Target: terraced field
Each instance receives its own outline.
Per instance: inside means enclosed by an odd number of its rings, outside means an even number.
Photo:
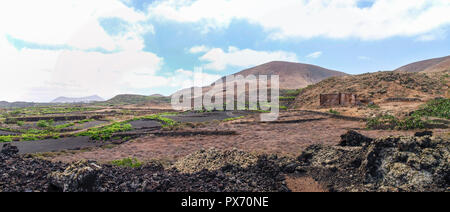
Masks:
[[[401,188],[407,191],[413,191],[418,188],[408,182],[400,181],[396,185],[390,184],[383,187],[368,187],[359,180],[362,175],[351,175],[356,177],[349,177],[342,174],[348,171],[356,173],[359,169],[346,170],[345,163],[354,164],[342,156],[342,160],[332,161],[338,169],[342,181],[336,182],[330,176],[332,170],[317,165],[315,161],[327,160],[324,155],[340,157],[341,151],[348,151],[364,160],[364,150],[341,150],[340,145],[359,145],[369,139],[359,139],[368,137],[371,142],[376,138],[412,139],[415,143],[418,135],[431,135],[440,145],[432,148],[444,149],[450,136],[446,120],[448,107],[446,100],[437,100],[421,107],[416,112],[418,117],[432,119],[433,123],[440,119],[439,124],[423,133],[421,128],[413,128],[371,129],[374,120],[363,117],[347,116],[334,111],[306,110],[281,111],[278,121],[272,122],[260,122],[260,115],[265,111],[227,111],[175,112],[170,110],[135,107],[119,107],[111,108],[98,106],[94,109],[54,109],[62,113],[19,113],[9,110],[3,112],[0,127],[0,140],[4,145],[0,145],[0,157],[4,157],[6,161],[15,160],[20,162],[21,166],[33,169],[48,170],[44,174],[55,176],[51,182],[37,176],[35,180],[44,188],[33,184],[19,189],[62,189],[61,183],[72,180],[59,177],[55,169],[85,170],[88,165],[77,161],[96,161],[102,172],[115,180],[127,179],[141,181],[136,171],[141,166],[143,173],[158,173],[173,184],[168,187],[134,187],[132,183],[126,187],[118,187],[106,179],[98,179],[105,184],[92,188],[70,188],[77,191],[208,191],[213,188],[218,191],[366,191],[377,191],[382,188],[394,190],[400,185],[413,186]],[[212,184],[203,184],[195,189],[190,186],[200,178],[204,178],[213,174],[217,177],[209,179]],[[439,191],[440,186],[449,185],[435,177],[425,179],[433,181],[433,191]],[[227,181],[215,175],[236,176],[220,187],[217,183]],[[258,186],[251,176],[259,176],[264,186]],[[376,125],[393,124],[379,119]],[[433,173],[439,173],[446,170],[439,168],[433,169]],[[316,157],[303,159],[308,152]],[[243,184],[233,184],[233,179],[238,179]],[[0,186],[0,190],[7,190],[12,187]],[[25,111],[37,111],[38,109],[21,109]],[[390,163],[391,158],[382,158]],[[426,186],[420,183],[416,186]],[[276,179],[269,177],[276,175]],[[125,169],[117,167],[130,167]]]

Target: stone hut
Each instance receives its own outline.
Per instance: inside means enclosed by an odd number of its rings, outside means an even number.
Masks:
[[[337,94],[321,94],[320,97],[320,106],[324,107],[339,106],[354,106],[358,104],[357,95],[355,94],[343,93],[339,93]]]

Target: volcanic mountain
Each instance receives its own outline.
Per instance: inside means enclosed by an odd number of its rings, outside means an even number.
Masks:
[[[332,77],[336,77],[347,76],[348,74],[341,72],[328,69],[313,65],[298,63],[286,62],[278,61],[274,61],[244,70],[240,72],[233,74],[235,76],[241,75],[244,77],[251,75],[259,76],[260,75],[279,75],[279,89],[285,91],[294,90],[307,87],[307,86],[312,85],[321,81]],[[216,86],[226,81],[227,76],[226,76],[211,85],[202,88],[204,94],[210,91],[215,84]],[[239,92],[235,94],[235,97],[242,95],[248,95],[249,89],[247,87],[245,92]],[[177,92],[178,94],[188,92],[193,88],[187,88],[189,89],[184,89]],[[226,92],[225,88],[218,92]],[[192,98],[200,98],[200,96],[193,95],[195,96]],[[269,85],[270,87],[270,80]]]
[[[450,71],[450,56],[445,56],[447,57],[436,58],[417,62],[406,65],[401,67],[394,71],[401,72],[433,72]]]
[[[348,75],[342,72],[331,70],[317,66],[313,65],[298,63],[275,61],[264,64],[248,69],[242,71],[233,75],[241,75],[245,77],[249,75],[278,75],[280,80],[280,89],[287,90],[303,88],[308,86],[319,82],[330,77],[343,76]]]

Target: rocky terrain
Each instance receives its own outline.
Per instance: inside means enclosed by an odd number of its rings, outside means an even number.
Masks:
[[[293,104],[293,108],[301,108],[316,109],[320,107],[320,94],[349,93],[357,95],[358,99],[367,103],[372,102],[376,104],[381,104],[389,102],[392,100],[403,100],[416,99],[419,101],[426,101],[436,97],[444,97],[448,95],[449,83],[448,76],[441,72],[428,74],[424,73],[388,72],[379,72],[352,76],[336,77],[327,79],[302,90]]]
[[[280,157],[276,155],[258,155],[236,150],[222,151],[212,149],[199,151],[185,157],[169,168],[153,162],[137,168],[129,168],[97,163],[93,161],[81,161],[68,164],[51,162],[30,157],[17,155],[18,150],[13,146],[6,144],[0,154],[0,191],[46,191],[85,192],[89,191],[102,192],[110,191],[135,192],[212,191],[248,191],[252,192],[283,191],[290,191],[286,184],[286,175],[291,180],[297,178],[311,177],[329,191],[347,192],[364,191],[374,192],[393,191],[450,191],[450,140],[442,138],[430,136],[430,132],[418,133],[411,137],[389,137],[374,139],[363,136],[352,130],[341,136],[341,143],[336,146],[314,145],[308,147],[295,158]]]
[[[230,165],[225,165],[218,170],[212,171],[204,170],[190,174],[183,174],[175,169],[165,169],[159,164],[148,164],[139,168],[130,168],[107,165],[99,165],[94,162],[81,161],[70,164],[56,163],[34,158],[17,155],[17,149],[12,146],[5,146],[0,154],[0,192],[20,191],[25,192],[46,192],[50,191],[65,192],[178,192],[203,192],[207,191],[222,192],[235,192],[239,191],[254,192],[281,192],[290,190],[284,184],[284,179],[278,166],[266,157],[260,157],[253,165],[246,168]]]
[[[407,116],[412,112],[419,109],[422,105],[431,100],[438,98],[450,98],[450,56],[437,58],[417,62],[403,66],[393,71],[387,71],[329,78],[301,90],[294,101],[288,106],[292,109],[302,109],[315,110],[326,112],[331,108],[342,115],[364,117],[370,118],[381,115],[390,115],[402,117]],[[337,105],[329,106],[325,107],[320,105],[320,94],[337,94],[343,93],[349,95],[356,95],[356,105],[349,107],[344,107]]]
[[[343,136],[343,141],[340,146],[333,146],[313,145],[306,149],[298,158],[300,164],[297,169],[318,181],[325,183],[330,191],[366,191],[397,192],[450,191],[450,141],[447,139],[432,137],[428,135],[421,137],[390,137],[375,139],[370,139],[352,132],[347,133],[349,134]],[[350,137],[353,142],[347,142]],[[356,142],[357,138],[361,142]]]
[[[243,151],[233,150],[228,150],[223,152],[216,149],[211,149],[209,150],[200,150],[199,152],[190,155],[176,162],[175,167],[179,170],[183,172],[190,173],[197,172],[205,169],[208,170],[217,170],[226,165],[233,165],[241,167],[246,168],[256,163],[258,159],[257,156]]]
[[[0,142],[8,143],[0,148],[0,191],[23,191],[28,192],[67,191],[124,192],[221,191],[277,192],[290,191],[449,191],[450,158],[448,124],[449,70],[435,68],[445,66],[447,59],[435,59],[404,68],[400,71],[382,72],[352,76],[310,65],[279,62],[273,62],[240,72],[245,76],[251,74],[279,74],[283,89],[297,89],[283,91],[280,100],[288,100],[292,110],[282,110],[276,122],[261,122],[260,111],[175,111],[165,108],[171,98],[162,96],[120,95],[110,100],[93,104],[72,106],[68,105],[24,108],[9,108],[0,110]],[[320,93],[355,93],[362,102],[350,107],[319,107]],[[435,127],[412,125],[432,120]],[[412,119],[401,119],[414,114],[423,122]],[[375,119],[381,114],[384,119]],[[431,131],[419,132],[425,128]],[[397,126],[411,126],[403,128]]]

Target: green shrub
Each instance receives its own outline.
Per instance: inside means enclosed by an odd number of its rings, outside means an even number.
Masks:
[[[446,98],[442,98],[444,99],[438,99],[429,101],[426,105],[422,106],[420,110],[415,111],[413,115],[416,116],[426,116],[437,117],[441,118],[450,119],[450,99]]]
[[[113,124],[105,127],[92,129],[88,130],[88,131],[77,134],[77,136],[89,136],[91,139],[96,140],[110,140],[112,137],[114,133],[120,132],[124,132],[132,130],[132,128],[131,124],[123,123],[115,123]]]
[[[340,115],[340,112],[339,112],[335,110],[331,109],[330,108],[329,113],[336,115]]]
[[[53,120],[41,120],[37,122],[37,126],[43,128],[48,128],[53,127],[51,126],[55,123],[54,122]]]
[[[123,167],[136,168],[138,168],[142,166],[143,165],[142,162],[141,162],[135,158],[124,158],[124,159],[112,161],[112,165]]]
[[[427,123],[427,122],[422,120],[421,117],[417,116],[411,116],[407,117],[404,119],[399,119],[391,115],[385,115],[383,116],[378,116],[374,118],[369,119],[366,124],[366,125],[368,129],[381,130],[405,130],[422,129],[426,127]]]
[[[416,116],[410,116],[412,117],[407,117],[406,119],[398,121],[396,128],[402,130],[407,130],[420,129],[424,129],[426,125],[426,122],[421,119],[420,117]]]
[[[293,90],[280,90],[280,95],[283,96],[295,96],[295,97],[299,95],[303,89],[297,89]]]
[[[383,116],[378,116],[374,118],[369,119],[366,124],[367,128],[376,130],[377,129],[394,129],[397,123],[397,121],[395,117],[390,115],[385,115]]]
[[[169,118],[163,116],[159,114],[154,115],[146,116],[139,118],[134,120],[154,120],[162,123],[163,125],[163,127],[171,127],[177,125],[177,122]]]
[[[246,117],[244,116],[241,116],[237,117],[229,118],[222,120],[225,122],[238,120]]]
[[[368,108],[373,109],[378,109],[381,107],[375,104],[370,104],[369,103]]]
[[[30,141],[41,140],[49,138],[59,138],[59,134],[46,130],[31,129],[25,130],[21,130],[1,129],[3,130],[12,132],[21,133],[21,135],[4,136],[0,136],[0,142],[10,142],[14,140],[23,141]]]
[[[68,123],[66,124],[58,125],[53,127],[53,130],[60,130],[66,128],[71,127],[75,125],[75,123]]]
[[[8,142],[12,142],[13,140],[13,136],[0,136],[0,143]]]
[[[34,134],[22,134],[21,136],[21,140],[26,141],[32,141],[39,140],[42,135]]]

